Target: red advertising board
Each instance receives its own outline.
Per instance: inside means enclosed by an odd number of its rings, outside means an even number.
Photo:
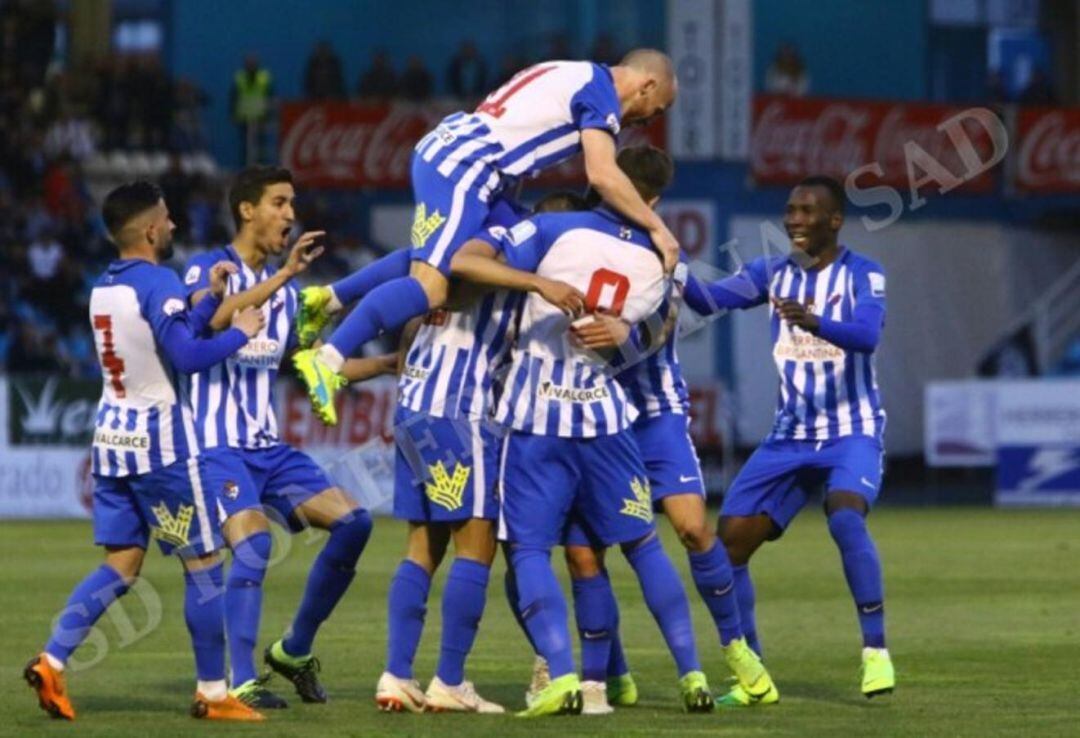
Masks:
[[[411,104],[373,105],[354,103],[327,103],[287,102],[281,107],[280,158],[283,166],[289,168],[300,183],[316,187],[351,188],[374,187],[392,189],[409,188],[409,170],[413,145],[447,114],[458,108],[452,101],[436,101],[421,105]],[[543,185],[580,187],[584,181],[582,159],[577,156],[544,173],[539,182]],[[644,128],[627,128],[620,136],[620,145],[647,142],[664,147],[665,131],[661,118]]]
[[[914,178],[919,181],[927,172],[918,163],[923,151],[956,177],[966,180],[958,189],[984,193],[993,189],[994,168],[967,180],[963,145],[959,147],[953,137],[962,136],[983,162],[992,160],[995,149],[990,130],[978,118],[990,115],[984,108],[967,109],[955,106],[890,102],[795,98],[762,95],[755,97],[750,159],[751,175],[759,184],[790,185],[807,176],[820,174],[831,175],[843,180],[851,173],[870,164],[880,165],[881,174],[866,170],[857,180],[860,187],[883,185],[906,188],[909,181],[909,161],[914,163]]]
[[[1014,144],[1016,152],[1014,183],[1017,190],[1032,193],[1080,193],[1080,108],[1026,108],[1018,111]]]

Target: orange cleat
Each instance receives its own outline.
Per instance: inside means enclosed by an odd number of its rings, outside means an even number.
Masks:
[[[263,715],[232,695],[228,695],[225,699],[213,702],[206,699],[200,692],[196,693],[190,712],[193,717],[199,719],[229,721],[262,721],[266,719]]]
[[[43,652],[30,661],[26,666],[23,673],[24,678],[27,682],[37,693],[40,707],[52,717],[71,721],[75,719],[75,712],[67,695],[65,679],[63,673],[54,669],[49,663]]]

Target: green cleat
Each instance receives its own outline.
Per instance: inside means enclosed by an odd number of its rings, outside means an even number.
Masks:
[[[306,388],[316,414],[323,423],[329,426],[336,426],[337,418],[334,397],[336,392],[347,384],[347,380],[333,371],[319,358],[315,349],[306,349],[295,353],[292,360],[293,365]]]
[[[326,309],[333,294],[328,286],[310,286],[300,290],[299,301],[299,308],[295,320],[295,330],[301,350],[310,348],[319,337],[331,318],[331,313]]]
[[[862,654],[862,676],[861,691],[868,699],[878,695],[892,693],[895,687],[895,674],[893,665],[888,651],[883,648],[864,648]]]
[[[754,707],[775,704],[779,702],[780,696],[778,691],[773,683],[771,689],[764,695],[756,699],[750,696],[736,678],[731,689],[717,700],[716,704],[723,709]]]
[[[714,708],[714,701],[704,673],[700,671],[692,671],[681,677],[679,681],[680,690],[683,702],[683,707],[686,712],[699,713],[712,712]]]
[[[317,675],[321,668],[320,662],[314,656],[296,657],[290,655],[284,651],[282,640],[278,640],[266,648],[264,652],[264,660],[268,667],[290,681],[294,686],[298,694],[304,703],[326,703],[328,698],[326,693],[319,681]]]
[[[258,709],[283,709],[287,707],[287,702],[273,692],[266,688],[265,683],[268,679],[269,675],[255,679],[249,680],[229,691],[230,695],[252,708]]]
[[[722,647],[725,658],[736,678],[738,685],[752,701],[758,701],[775,692],[778,701],[778,692],[760,658],[747,644],[744,638],[739,638]]]
[[[555,679],[545,688],[535,695],[526,710],[516,713],[516,717],[531,718],[552,715],[580,715],[583,708],[583,698],[580,681],[576,674],[572,673]]]
[[[638,700],[638,691],[634,677],[628,672],[620,676],[612,677],[607,680],[607,691],[609,704],[616,706],[633,706],[637,704]]]

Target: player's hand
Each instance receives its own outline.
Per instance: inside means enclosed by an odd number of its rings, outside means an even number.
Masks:
[[[538,278],[536,292],[548,302],[566,314],[576,317],[582,314],[585,304],[584,295],[576,288],[564,282],[542,278]]]
[[[661,223],[660,225],[649,232],[651,240],[660,253],[664,266],[665,274],[672,274],[679,261],[679,245],[677,240],[665,224]]]
[[[812,333],[817,331],[820,326],[819,317],[806,309],[804,305],[793,300],[781,300],[774,297],[771,299],[775,309],[780,318],[790,325],[798,327]]]
[[[238,268],[234,262],[226,260],[222,260],[214,264],[211,268],[209,273],[210,293],[215,297],[220,299],[224,296],[228,283],[229,276],[238,272]]]
[[[259,334],[265,325],[265,317],[261,309],[253,306],[234,312],[231,323],[232,327],[240,329],[249,339],[254,337]]]
[[[292,247],[283,269],[294,277],[304,272],[314,260],[318,258],[325,250],[323,246],[315,246],[316,242],[325,235],[326,231],[310,231],[302,233]]]
[[[574,323],[571,327],[571,338],[576,345],[583,348],[594,350],[601,350],[621,347],[628,340],[631,328],[629,324],[620,318],[603,313],[595,313]]]

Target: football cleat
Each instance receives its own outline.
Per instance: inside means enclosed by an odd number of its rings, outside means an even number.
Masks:
[[[310,286],[301,290],[299,296],[299,307],[295,320],[295,330],[300,348],[305,349],[310,348],[319,337],[331,318],[331,314],[327,308],[332,296],[330,288],[323,286]]]
[[[582,681],[581,686],[583,701],[582,715],[604,715],[614,713],[614,708],[608,703],[606,683],[597,681]]]
[[[49,663],[45,653],[41,653],[30,661],[24,669],[23,674],[25,681],[36,691],[40,707],[52,717],[71,721],[75,720],[75,712],[67,694],[65,678],[62,671],[54,669]]]
[[[334,400],[336,392],[347,384],[347,380],[332,370],[319,358],[314,348],[295,352],[292,362],[301,380],[307,389],[308,395],[317,416],[325,425],[334,426],[338,422]]]
[[[534,698],[538,694],[550,684],[550,675],[547,662],[542,656],[537,655],[534,660],[532,674],[529,687],[525,695],[525,701],[527,706],[531,705]]]
[[[576,674],[571,673],[558,678],[551,681],[549,685],[535,695],[531,703],[526,710],[516,713],[516,717],[530,718],[554,715],[580,715],[583,708],[583,699],[580,682]]]
[[[215,701],[210,701],[197,691],[190,709],[191,716],[198,719],[225,721],[265,721],[265,716],[232,695],[227,695],[223,700]]]
[[[770,691],[756,699],[751,697],[744,689],[737,679],[733,678],[734,683],[731,689],[717,700],[717,705],[722,708],[736,708],[765,706],[779,703],[780,695],[774,683]]]
[[[259,678],[249,680],[231,690],[228,693],[250,707],[260,709],[283,709],[287,707],[287,702],[266,687],[265,683],[269,678],[269,674]]]
[[[722,647],[723,652],[728,665],[734,674],[739,685],[752,701],[757,701],[775,691],[778,699],[778,692],[760,658],[747,644],[744,638],[739,638]]]
[[[264,652],[264,661],[273,670],[291,682],[295,688],[302,701],[306,703],[326,703],[328,698],[326,693],[319,681],[317,676],[322,666],[316,657],[310,655],[305,658],[299,658],[291,656],[284,651],[282,641],[278,640],[266,648]]]
[[[895,687],[895,674],[893,665],[888,651],[883,648],[868,648],[863,648],[862,657],[862,676],[861,691],[868,699],[878,695],[892,693]]]
[[[380,710],[388,712],[398,712],[407,711],[417,713],[424,712],[426,705],[426,696],[415,679],[401,679],[385,671],[381,676],[377,684],[375,700]]]
[[[505,708],[500,705],[484,699],[478,695],[473,684],[468,681],[463,681],[460,685],[454,686],[446,685],[437,675],[432,680],[425,694],[426,706],[427,711],[436,712],[452,711],[457,712],[474,712],[484,714],[501,714],[505,712]]]
[[[714,708],[714,701],[705,674],[700,671],[691,671],[680,678],[679,685],[684,711],[694,713],[712,712]]]
[[[610,704],[620,706],[633,706],[637,704],[638,700],[638,691],[635,680],[630,672],[616,677],[609,677],[607,681],[607,693]]]

